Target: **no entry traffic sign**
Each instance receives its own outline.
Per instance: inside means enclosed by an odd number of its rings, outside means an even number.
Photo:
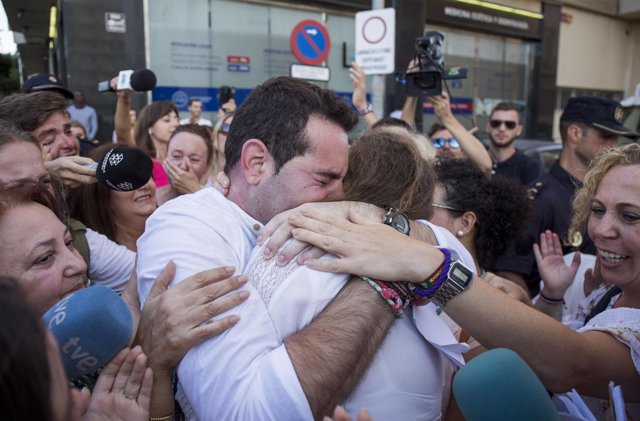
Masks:
[[[291,32],[290,39],[290,47],[294,55],[300,62],[310,65],[318,65],[327,59],[330,51],[331,43],[329,35],[326,29],[321,23],[314,20],[305,20],[298,23]]]

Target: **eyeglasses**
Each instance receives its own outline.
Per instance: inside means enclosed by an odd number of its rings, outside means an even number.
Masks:
[[[450,210],[455,212],[459,212],[464,213],[464,211],[447,205],[436,203],[432,203],[432,206],[438,208]]]
[[[221,127],[220,128],[219,133],[224,135],[228,135],[230,127],[230,123],[223,123]]]
[[[497,120],[490,120],[490,125],[493,129],[497,129],[498,128],[504,123],[507,129],[512,130],[516,127],[518,123],[516,121],[512,121],[508,120],[509,121]]]
[[[460,144],[458,143],[457,139],[452,137],[448,139],[444,138],[440,138],[432,139],[433,146],[437,149],[443,148],[447,143],[451,149],[458,149],[460,148]]]

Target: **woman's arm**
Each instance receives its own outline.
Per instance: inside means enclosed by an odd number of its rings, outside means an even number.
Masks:
[[[608,398],[608,383],[612,380],[623,387],[626,397],[631,401],[640,401],[640,378],[633,363],[629,347],[606,332],[594,331],[578,333],[546,315],[507,296],[475,276],[468,289],[450,300],[445,309],[449,316],[487,348],[505,347],[513,350],[523,357],[550,391],[563,392],[575,388],[585,395]],[[333,260],[308,259],[304,264],[313,269],[335,272],[343,272],[389,280],[406,280],[420,282],[434,272],[443,260],[443,253],[426,243],[410,238],[379,222],[350,211],[349,219],[330,217],[317,209],[307,208],[305,214],[297,214],[289,217],[288,222],[297,228],[293,230],[294,238],[319,246],[341,258]]]

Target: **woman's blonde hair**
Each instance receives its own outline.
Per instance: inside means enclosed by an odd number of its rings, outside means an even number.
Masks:
[[[640,144],[633,143],[622,147],[606,149],[597,155],[591,162],[584,178],[582,187],[575,194],[572,205],[573,217],[566,241],[570,244],[576,245],[575,238],[581,238],[585,232],[589,215],[591,210],[591,203],[601,182],[607,173],[614,167],[622,165],[636,165],[640,164]]]

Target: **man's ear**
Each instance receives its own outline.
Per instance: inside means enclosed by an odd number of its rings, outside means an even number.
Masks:
[[[522,134],[523,128],[522,124],[518,123],[516,127],[516,137],[520,136]]]
[[[575,145],[579,143],[579,142],[583,136],[583,128],[576,124],[570,124],[567,129],[567,137],[568,141]]]
[[[250,185],[258,185],[267,171],[267,167],[271,159],[271,155],[266,146],[260,139],[249,139],[244,144],[242,149],[240,161],[241,169],[246,181]]]

